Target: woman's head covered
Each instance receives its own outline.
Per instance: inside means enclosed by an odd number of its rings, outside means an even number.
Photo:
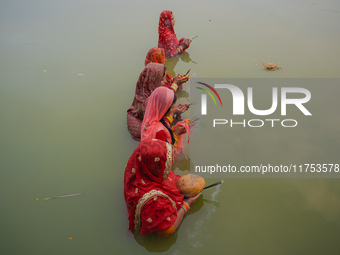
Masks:
[[[137,99],[137,100],[142,101],[146,100],[152,93],[157,87],[162,86],[162,82],[164,78],[164,72],[165,68],[163,64],[155,63],[148,63],[140,75],[138,81],[137,80],[136,91],[135,95]]]
[[[145,235],[151,232],[156,232],[167,229],[173,225],[176,219],[177,211],[183,203],[183,196],[177,188],[176,183],[179,177],[174,174],[171,169],[173,163],[174,151],[173,146],[164,141],[156,139],[145,139],[140,143],[131,156],[125,169],[124,178],[124,195],[127,206],[129,218],[129,230],[140,230],[141,235]]]
[[[145,60],[145,66],[150,63],[152,62],[155,63],[165,64],[166,61],[164,49],[162,48],[158,48],[154,47],[156,48],[151,48],[147,54]]]
[[[173,24],[172,20],[173,18],[174,20],[172,11],[168,10],[164,10],[166,11],[161,12],[159,21],[159,31],[157,32],[161,32],[160,30],[164,30],[167,29],[174,33]]]
[[[141,140],[148,138],[154,138],[157,132],[163,128],[163,124],[159,122],[167,112],[172,105],[174,101],[175,94],[173,90],[165,87],[160,87],[155,89],[151,95],[148,102],[144,116],[142,125]]]
[[[163,141],[155,139],[144,139],[138,147],[138,161],[139,169],[144,169],[144,174],[148,175],[149,178],[156,182],[160,183],[164,180],[168,178],[169,172],[173,163],[174,152],[173,151],[173,146]]]

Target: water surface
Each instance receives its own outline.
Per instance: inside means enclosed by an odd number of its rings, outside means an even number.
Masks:
[[[0,218],[1,254],[146,254],[150,252],[175,254],[339,254],[338,240],[340,229],[340,196],[339,179],[227,179],[223,186],[205,191],[203,196],[193,207],[176,234],[163,240],[153,236],[144,238],[126,231],[128,224],[123,196],[123,176],[126,163],[137,144],[129,135],[126,125],[126,111],[132,102],[136,81],[143,68],[145,55],[150,48],[157,46],[157,34],[158,18],[161,11],[169,8],[174,12],[176,20],[175,30],[179,38],[197,36],[184,59],[179,58],[173,69],[175,73],[185,73],[190,67],[195,77],[274,78],[339,78],[340,51],[339,15],[340,7],[337,1],[223,1],[115,1],[15,1],[2,0],[0,11],[0,74],[1,156],[0,189],[1,205]],[[271,61],[284,67],[284,72],[265,72],[256,64]],[[46,201],[42,198],[81,192],[83,196]],[[188,162],[177,164],[176,173],[183,174],[187,172]],[[179,102],[186,102],[189,95],[187,85]],[[334,124],[340,125],[338,117]]]

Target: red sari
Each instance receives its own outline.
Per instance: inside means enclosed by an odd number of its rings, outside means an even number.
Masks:
[[[134,99],[131,106],[127,111],[127,123],[128,129],[130,133],[135,140],[140,141],[141,135],[141,127],[148,99],[151,94],[153,90],[160,86],[161,82],[163,78],[164,70],[164,65],[157,63],[149,63],[141,73],[137,82],[136,87]]]
[[[145,66],[148,64],[152,62],[155,63],[165,64],[165,53],[163,48],[158,48],[154,47],[156,48],[151,48],[147,54],[145,60]],[[170,75],[166,72],[165,71],[166,77],[166,84],[165,82],[164,86],[170,88],[171,85],[173,81],[173,76]]]
[[[180,41],[178,41],[171,22],[171,11],[167,10],[164,10],[160,15],[158,31],[159,35],[158,47],[164,49],[166,58],[167,57],[173,57],[177,54],[178,50],[177,49],[185,38],[180,39]],[[188,48],[187,46],[183,51]]]
[[[173,146],[163,141],[155,139],[146,139],[140,143],[131,156],[126,167],[124,177],[124,195],[128,210],[129,230],[140,230],[141,234],[144,235],[154,232],[164,231],[172,228],[177,217],[177,210],[183,205],[183,196],[177,188],[176,182],[180,176],[174,174],[171,170],[173,162]]]

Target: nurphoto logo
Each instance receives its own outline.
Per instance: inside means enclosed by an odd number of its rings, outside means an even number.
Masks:
[[[246,97],[243,92],[238,86],[230,84],[214,84],[214,87],[206,83],[200,82],[195,82],[209,88],[196,87],[206,93],[201,94],[201,115],[207,115],[208,110],[207,97],[207,93],[217,106],[216,100],[208,89],[210,89],[217,97],[222,107],[222,101],[220,96],[221,92],[231,93],[232,97],[232,115],[237,116],[245,115],[245,101],[247,101],[247,106],[250,113],[259,116],[268,116],[274,113],[279,107],[281,116],[287,116],[287,105],[293,105],[298,109],[306,116],[312,116],[311,112],[303,105],[311,100],[311,95],[310,91],[304,88],[296,87],[282,87],[278,89],[278,87],[272,87],[271,100],[271,104],[270,108],[264,109],[256,109],[254,105],[253,87],[248,87]],[[240,122],[236,122],[230,119],[215,118],[217,119],[213,119],[213,128],[217,125],[224,125],[229,123],[231,127],[238,125],[253,127],[260,127],[264,126],[266,122],[271,124],[273,128],[276,122],[280,122],[282,127],[296,127],[298,124],[297,120],[293,119],[272,119],[268,118],[264,119],[252,119],[248,120],[244,119]],[[224,105],[226,107],[230,107],[231,102]],[[220,94],[215,89],[220,89]],[[294,94],[295,98],[289,96]]]

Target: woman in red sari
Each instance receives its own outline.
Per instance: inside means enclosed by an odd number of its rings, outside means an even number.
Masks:
[[[141,138],[142,141],[149,138],[154,138],[162,140],[167,142],[173,145],[176,149],[176,154],[179,154],[183,147],[183,140],[185,133],[190,134],[190,124],[186,121],[182,121],[178,122],[175,126],[171,128],[172,123],[174,114],[178,114],[182,113],[188,109],[186,105],[181,105],[175,106],[177,99],[175,93],[171,90],[167,89],[163,87],[159,87],[151,94],[145,113],[142,125]]]
[[[160,15],[158,31],[159,35],[158,47],[164,49],[165,51],[165,56],[168,57],[173,57],[178,54],[180,54],[189,47],[192,40],[187,38],[183,38],[178,41],[175,33],[174,30],[175,21],[174,16],[172,12],[168,10],[164,10]]]
[[[165,53],[163,48],[151,48],[147,54],[145,60],[145,66],[150,63],[156,63],[165,64],[166,62]],[[188,81],[189,77],[190,76],[180,76],[178,73],[177,77],[177,81],[178,89],[182,89],[182,84]],[[173,83],[175,78],[174,77],[170,75],[165,71],[166,77],[166,81],[164,85],[166,87],[170,88]]]
[[[190,205],[195,202],[199,195],[195,197],[183,200],[183,196],[177,188],[176,183],[179,177],[172,172],[171,169],[173,162],[173,146],[163,141],[155,139],[146,139],[140,143],[129,159],[125,170],[124,179],[124,195],[128,210],[129,230],[136,231],[140,230],[141,235],[146,235],[155,231],[158,235],[165,236],[172,234],[180,224],[185,213],[190,209]]]

